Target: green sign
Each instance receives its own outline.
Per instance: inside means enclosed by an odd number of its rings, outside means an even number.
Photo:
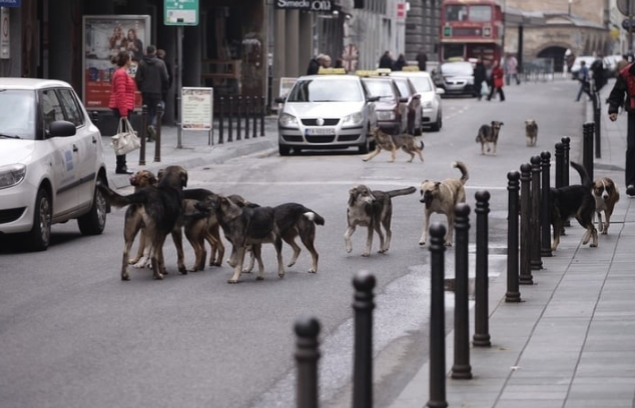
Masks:
[[[451,26],[444,26],[444,37],[451,37],[452,35],[452,30]]]
[[[164,24],[167,25],[187,26],[198,25],[199,19],[199,0],[164,0]]]

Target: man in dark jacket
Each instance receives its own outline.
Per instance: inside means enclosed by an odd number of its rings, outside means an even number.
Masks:
[[[148,112],[148,141],[154,141],[156,134],[155,128],[157,107],[162,101],[163,91],[168,88],[169,80],[167,69],[164,62],[156,56],[156,47],[150,44],[146,50],[146,54],[140,63],[135,76],[138,90],[142,93],[143,104],[147,106]]]
[[[421,48],[418,53],[416,57],[416,59],[420,71],[426,71],[428,58],[427,59],[427,55],[425,52],[424,48]]]
[[[483,94],[483,84],[487,79],[487,72],[483,60],[481,56],[479,56],[474,68],[473,73],[474,71],[474,92],[480,102],[481,98],[482,100]],[[489,95],[488,91],[485,95]]]
[[[172,65],[166,58],[166,52],[162,49],[157,49],[157,57],[163,61],[166,67],[167,72],[168,76],[168,83],[166,88],[162,90],[162,100],[164,111],[165,111],[167,100],[167,94],[171,88],[173,81],[174,77],[174,73]]]
[[[618,73],[616,81],[608,99],[609,106],[608,111],[610,121],[616,121],[619,108],[622,107],[627,111],[627,143],[625,173],[625,180],[627,188],[626,193],[629,196],[635,196],[635,64],[632,63]]]
[[[379,61],[379,65],[378,68],[383,69],[392,69],[393,67],[394,62],[390,54],[390,51],[385,51]]]
[[[318,54],[317,56],[310,60],[306,75],[316,75],[319,73],[319,69],[322,67],[326,67],[325,60],[327,58],[328,58],[330,62],[330,57],[327,56],[323,54]]]

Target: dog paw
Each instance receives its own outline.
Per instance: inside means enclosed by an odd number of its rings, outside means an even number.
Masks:
[[[598,247],[598,244],[594,243],[591,243],[590,246],[591,247],[596,248],[594,247]]]
[[[227,282],[227,283],[232,284],[237,284],[238,282],[237,278],[236,280],[234,279],[229,279]]]
[[[318,272],[312,268],[311,267],[308,271],[308,273],[314,273],[314,274]]]
[[[188,269],[184,266],[179,266],[178,270],[179,270],[180,273],[184,275],[188,274]]]
[[[130,276],[126,273],[127,274],[122,274],[121,276],[121,280],[124,281],[130,281]]]
[[[264,280],[264,277],[262,276],[257,276],[256,280],[259,281]]]
[[[291,262],[286,266],[288,267],[292,267],[295,263],[296,262]]]
[[[369,252],[366,252],[362,253],[362,256],[365,257],[369,257],[370,255],[370,253]]]
[[[346,248],[346,252],[349,253],[353,252],[352,251],[352,247],[350,248]]]
[[[421,246],[425,246],[426,242],[427,241],[420,241],[419,244]]]
[[[153,279],[158,280],[163,280],[164,276],[162,275],[164,274],[158,273],[153,276]]]
[[[445,242],[445,246],[447,247],[451,247],[452,246],[452,242]]]
[[[278,276],[281,280],[283,278],[285,277],[285,273],[279,273]]]

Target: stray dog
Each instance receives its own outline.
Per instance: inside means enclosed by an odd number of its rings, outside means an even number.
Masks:
[[[528,146],[535,146],[537,141],[538,131],[538,126],[535,120],[531,119],[529,119],[525,121],[526,144]]]
[[[99,183],[98,187],[108,202],[112,205],[119,207],[127,206],[133,204],[141,205],[145,238],[151,241],[151,249],[150,254],[154,279],[163,279],[163,275],[166,271],[163,253],[163,245],[167,236],[171,233],[177,250],[178,262],[178,269],[182,274],[186,274],[187,270],[184,264],[184,258],[182,242],[182,233],[179,221],[183,211],[183,189],[187,184],[187,171],[179,166],[170,166],[161,170],[158,176],[159,180],[156,186],[148,186],[130,195],[122,196],[112,190],[106,185]],[[132,241],[126,236],[121,273],[121,279],[125,281],[130,279],[127,268]]]
[[[595,199],[596,206],[595,210],[598,218],[598,230],[603,235],[607,234],[610,223],[610,218],[613,212],[614,208],[620,197],[617,185],[609,177],[603,177],[594,181],[592,189],[593,195]],[[605,222],[602,221],[602,211],[604,214]]]
[[[357,185],[349,190],[349,196],[347,212],[347,219],[348,227],[344,235],[346,250],[349,254],[352,250],[351,237],[355,231],[357,226],[363,226],[368,228],[367,233],[366,246],[362,256],[369,257],[371,252],[373,236],[373,229],[379,234],[380,244],[379,253],[384,253],[389,250],[392,233],[391,228],[392,206],[391,198],[398,196],[411,194],[416,192],[416,188],[412,187],[401,189],[388,191],[370,190],[366,185]],[[382,225],[386,234],[385,240],[382,230]]]
[[[485,148],[487,145],[487,151],[489,154],[491,145],[493,145],[493,155],[496,155],[497,142],[498,140],[500,129],[505,123],[497,121],[492,121],[491,125],[485,124],[480,127],[476,138],[476,142],[481,144],[481,154],[484,155],[485,153]]]
[[[423,163],[424,159],[422,153],[425,144],[421,140],[419,146],[416,145],[414,136],[408,134],[392,135],[387,134],[381,131],[377,126],[370,130],[374,137],[375,145],[375,150],[364,157],[362,161],[369,161],[380,153],[383,149],[391,152],[391,158],[388,162],[394,162],[396,157],[397,150],[401,148],[405,152],[412,156],[408,162],[412,162],[416,153]]]
[[[137,234],[143,227],[143,206],[139,204],[133,204],[128,207],[125,214],[124,229],[124,240],[133,243]],[[137,192],[143,188],[156,185],[157,179],[155,175],[151,171],[145,170],[139,170],[130,177],[130,184],[135,187],[134,191]],[[142,233],[140,237],[138,251],[134,258],[129,259],[129,263],[134,265],[137,268],[143,268],[147,266],[149,259],[149,252],[150,248],[146,246],[146,235]]]
[[[464,187],[469,178],[468,170],[463,162],[457,161],[451,165],[461,171],[461,178],[448,178],[442,181],[434,181],[424,180],[421,185],[420,190],[420,202],[425,204],[423,230],[419,245],[425,245],[426,243],[429,226],[430,217],[432,213],[444,214],[447,218],[448,225],[445,237],[445,246],[452,246],[455,215],[455,205],[466,202],[466,196]]]
[[[585,228],[586,232],[583,238],[583,244],[587,244],[592,239],[590,247],[598,247],[598,235],[593,222],[593,215],[596,210],[596,201],[593,195],[592,190],[593,183],[590,179],[584,167],[572,161],[569,163],[579,172],[581,179],[581,184],[566,186],[558,188],[551,188],[551,224],[553,228],[552,252],[556,250],[559,244],[562,233],[564,222],[571,217],[574,216],[581,226]]]

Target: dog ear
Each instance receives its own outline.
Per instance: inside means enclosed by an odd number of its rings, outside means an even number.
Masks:
[[[187,171],[183,169],[183,170],[180,171],[180,174],[181,184],[183,188],[187,187],[188,175]]]

